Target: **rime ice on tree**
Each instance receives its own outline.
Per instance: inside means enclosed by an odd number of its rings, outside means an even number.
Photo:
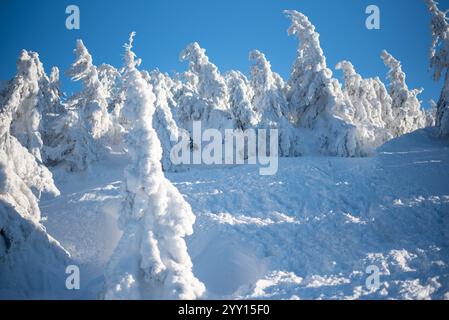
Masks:
[[[433,0],[426,0],[426,3],[431,14],[431,19],[432,45],[430,51],[430,64],[434,71],[434,78],[437,82],[443,74],[445,78],[444,83],[440,98],[437,104],[437,109],[435,123],[438,129],[440,136],[445,137],[449,135],[449,75],[448,71],[449,67],[449,25],[447,16],[447,12],[440,11],[437,6],[437,2]]]
[[[289,35],[296,35],[300,42],[287,89],[287,98],[293,118],[297,126],[304,129],[300,135],[300,141],[298,146],[300,154],[307,153],[311,149],[322,154],[345,156],[359,156],[367,153],[362,149],[360,138],[356,129],[350,122],[348,104],[337,80],[333,78],[331,70],[327,68],[325,56],[320,46],[319,35],[312,24],[305,15],[293,10],[288,10],[284,12],[291,21],[291,25],[288,31]]]
[[[421,108],[421,104],[417,97],[422,91],[415,89],[410,91],[405,81],[406,77],[402,69],[401,63],[390,54],[384,50],[381,55],[384,64],[390,68],[388,75],[388,79],[390,80],[389,93],[392,99],[392,114],[393,112],[394,123],[391,129],[393,136],[397,137],[424,127],[426,123],[425,115]]]
[[[200,297],[205,291],[204,285],[192,274],[192,265],[184,238],[193,232],[192,228],[195,218],[189,205],[178,191],[163,175],[161,163],[162,151],[161,144],[152,125],[152,120],[155,110],[155,98],[151,86],[136,68],[137,63],[132,48],[134,33],[132,33],[129,42],[125,47],[125,67],[124,76],[125,102],[123,108],[124,113],[133,126],[126,135],[126,141],[131,159],[130,165],[126,168],[123,186],[124,205],[120,220],[123,235],[106,269],[105,299],[194,299]]]

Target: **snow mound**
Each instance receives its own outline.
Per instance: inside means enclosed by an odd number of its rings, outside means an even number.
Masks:
[[[66,267],[72,264],[69,255],[56,240],[47,234],[44,227],[23,217],[10,205],[1,200],[0,202],[0,299],[61,299],[78,298],[76,293],[66,288]]]

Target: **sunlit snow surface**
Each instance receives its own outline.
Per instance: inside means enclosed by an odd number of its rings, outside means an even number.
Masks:
[[[353,158],[308,157],[280,159],[278,174],[273,176],[260,176],[257,166],[212,167],[193,167],[180,172],[167,175],[188,201],[197,217],[193,235],[188,240],[189,252],[193,261],[195,275],[207,286],[206,298],[291,299],[440,299],[449,297],[449,143],[429,137],[430,131],[422,130],[389,142],[373,158]],[[120,208],[120,183],[127,157],[116,155],[94,165],[84,176],[55,171],[56,183],[62,194],[59,198],[45,199],[40,203],[47,231],[67,249],[81,269],[81,297],[96,298],[102,289],[104,267],[120,236],[116,221]],[[380,286],[377,291],[368,289],[365,284],[367,277],[366,268],[372,264],[380,269]]]

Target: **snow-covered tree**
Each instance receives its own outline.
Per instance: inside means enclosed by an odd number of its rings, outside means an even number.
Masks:
[[[193,121],[201,121],[203,125],[207,124],[209,121],[210,115],[213,111],[212,106],[205,100],[201,98],[196,92],[194,88],[188,84],[183,83],[182,88],[178,90],[176,100],[178,105],[176,115],[176,119],[179,126],[185,128],[192,133],[192,125]],[[214,110],[220,112],[223,110]]]
[[[10,134],[10,128],[13,123],[13,119],[12,112],[4,107],[1,107],[0,116],[0,158],[6,175],[1,183],[4,183],[4,188],[12,188],[3,193],[3,199],[12,205],[22,214],[35,222],[39,222],[40,218],[40,214],[37,197],[43,192],[53,193],[58,196],[59,192],[53,182],[52,175],[48,169],[37,161],[37,160],[15,137]],[[11,184],[6,183],[7,177],[15,181]]]
[[[161,162],[162,160],[162,166],[164,171],[172,171],[176,169],[170,158],[170,155],[172,148],[178,141],[173,138],[178,138],[180,129],[178,127],[174,119],[171,111],[175,103],[170,88],[170,81],[169,76],[156,70],[149,74],[145,72],[143,75],[152,86],[155,97],[155,112],[154,112],[152,125],[156,132],[161,143],[163,152]]]
[[[114,67],[108,64],[101,64],[97,69],[98,74],[98,78],[104,90],[104,97],[106,100],[108,107],[108,111],[111,112],[114,110],[116,100],[119,98],[121,89],[121,75],[119,71]]]
[[[123,141],[124,128],[122,124],[121,111],[124,101],[124,96],[121,81],[121,75],[119,70],[108,64],[103,64],[98,67],[98,78],[105,91],[105,97],[108,106],[107,108],[109,113],[111,124],[109,135],[111,146],[112,147],[121,145]]]
[[[255,127],[259,121],[258,115],[251,102],[254,95],[254,92],[248,80],[245,75],[238,71],[230,71],[225,76],[225,78],[229,93],[229,105],[234,122],[234,128],[244,130]]]
[[[345,97],[337,80],[332,77],[332,71],[326,67],[326,60],[320,45],[319,36],[314,27],[305,15],[293,10],[288,10],[284,12],[291,21],[291,25],[288,31],[289,35],[296,35],[300,42],[287,90],[287,98],[293,118],[300,130],[300,140],[297,144],[297,153],[317,152],[323,154],[346,156],[357,156],[366,154],[355,127],[350,124],[349,103]]]
[[[89,165],[93,162],[99,160],[99,146],[88,132],[84,124],[83,118],[78,110],[69,104],[66,111],[54,120],[54,140],[53,145],[46,147],[46,151],[48,160],[47,162],[49,166],[61,165],[65,166],[67,170],[74,172],[84,171],[88,169]]]
[[[426,111],[426,127],[434,127],[436,124],[436,119],[437,115],[438,107],[437,103],[433,100],[431,99],[429,102],[430,107]]]
[[[259,119],[258,127],[263,128],[271,128],[279,130],[280,155],[285,156],[292,155],[291,147],[292,141],[292,135],[293,129],[287,118],[289,113],[288,108],[288,104],[284,92],[284,81],[279,75],[271,70],[271,65],[267,60],[264,54],[257,50],[252,50],[249,55],[249,59],[253,62],[250,69],[251,77],[250,81],[254,94],[252,102]]]
[[[183,76],[184,85],[178,94],[178,112],[177,116],[179,121],[178,125],[190,131],[191,132],[192,121],[201,121],[203,128],[214,128],[220,130],[228,129],[233,127],[232,115],[231,115],[228,104],[228,96],[226,84],[224,77],[220,74],[216,65],[210,62],[203,49],[196,42],[188,45],[180,54],[180,61],[189,61],[189,70]]]
[[[359,131],[363,129],[364,145],[370,145],[373,150],[392,138],[394,136],[389,132],[394,120],[391,109],[392,101],[385,86],[378,77],[365,79],[358,74],[350,61],[343,61],[337,64],[336,69],[343,71],[344,85],[343,91],[347,96],[351,103],[349,107],[351,120],[351,123],[357,127]]]
[[[60,141],[60,130],[61,122],[64,121],[67,112],[61,99],[63,94],[60,88],[59,74],[59,70],[57,67],[53,67],[49,79],[50,79],[49,90],[45,90],[42,92],[48,92],[49,107],[43,113],[41,124],[41,134],[44,146],[43,147],[43,160],[44,164],[50,166],[54,163],[52,157],[54,148],[57,147]]]
[[[224,79],[219,72],[217,67],[209,61],[209,59],[206,55],[205,49],[201,48],[198,43],[195,42],[188,45],[180,54],[180,61],[189,61],[189,75],[195,79],[197,91],[200,97],[213,103],[214,107],[220,109],[226,109],[227,93],[226,84]]]
[[[62,284],[65,280],[65,268],[69,263],[69,255],[53,238],[46,233],[45,229],[40,223],[41,216],[38,204],[38,198],[43,191],[57,195],[59,192],[53,183],[52,174],[10,133],[13,122],[13,112],[4,105],[0,109],[0,298],[15,298],[19,299],[34,298],[55,298],[64,291]]]
[[[17,74],[9,83],[3,95],[2,104],[12,117],[11,132],[20,142],[24,146],[41,162],[46,160],[45,150],[43,150],[44,145],[51,138],[46,130],[50,130],[49,121],[47,115],[58,111],[60,106],[59,100],[60,94],[58,84],[58,69],[53,67],[50,79],[46,74],[42,64],[37,53],[27,51],[23,49],[17,61]]]
[[[365,79],[361,75],[357,73],[351,62],[347,61],[343,61],[337,64],[336,69],[343,71],[344,87],[344,93],[346,93],[352,104],[351,116],[354,123],[368,123],[385,129],[389,123],[393,120],[391,109],[391,105],[392,101],[385,86],[378,77]]]
[[[280,118],[285,116],[288,114],[287,103],[283,92],[284,86],[284,81],[279,75],[271,70],[271,64],[266,58],[264,54],[257,50],[252,50],[249,55],[249,59],[253,62],[251,66],[250,73],[251,75],[250,82],[254,92],[253,102],[257,111],[263,115],[262,117],[270,121],[276,121]]]
[[[17,62],[17,74],[14,80],[12,98],[9,102],[13,105],[7,106],[14,110],[14,116],[11,128],[12,134],[40,161],[42,161],[41,151],[43,144],[39,128],[42,116],[42,112],[37,108],[39,91],[39,79],[46,75],[36,53],[23,50]]]
[[[60,86],[60,72],[58,67],[52,67],[51,72],[49,78],[49,90],[45,90],[43,94],[48,94],[48,98],[47,98],[50,103],[46,104],[46,108],[44,108],[44,121],[47,114],[57,114],[61,112],[63,107],[60,100],[63,95]]]
[[[83,89],[68,100],[63,111],[53,122],[53,143],[46,148],[48,156],[48,163],[52,165],[63,163],[71,171],[83,171],[87,169],[90,163],[99,159],[104,151],[106,145],[111,144],[113,127],[110,114],[108,112],[108,95],[107,91],[100,80],[97,68],[93,65],[91,56],[81,40],[77,40],[75,52],[76,58],[75,62],[71,66],[67,73],[75,81],[83,81]]]
[[[389,89],[389,93],[392,99],[392,110],[394,121],[392,128],[392,132],[393,136],[397,137],[416,130],[425,127],[426,123],[426,118],[420,102],[417,97],[422,91],[417,89],[410,90],[406,83],[406,76],[402,69],[401,63],[385,50],[381,53],[381,57],[384,63],[389,69],[388,78],[390,82]]]
[[[92,57],[81,40],[77,40],[75,52],[76,58],[67,73],[73,81],[78,81],[82,80],[83,84],[83,89],[74,98],[76,101],[76,108],[80,111],[80,115],[84,123],[85,128],[92,137],[96,140],[100,139],[106,136],[110,130],[111,124],[110,118],[108,113],[107,92],[103,86],[99,79],[97,68],[93,64]]]
[[[437,106],[437,112],[435,122],[435,124],[439,131],[439,135],[444,137],[449,136],[449,53],[449,26],[447,12],[441,11],[438,7],[438,2],[431,0],[425,0],[426,3],[431,14],[431,21],[432,43],[430,51],[430,65],[434,72],[433,76],[435,81],[437,81],[443,76],[445,77],[444,84]]]
[[[132,32],[129,42],[126,46],[124,79],[125,101],[123,108],[124,113],[133,124],[126,136],[126,141],[131,159],[131,164],[125,169],[125,180],[123,185],[124,199],[124,206],[120,219],[120,225],[123,230],[123,235],[107,267],[104,298],[109,299],[194,299],[200,297],[205,290],[204,286],[193,274],[191,261],[184,238],[193,232],[192,228],[195,218],[189,205],[175,187],[164,176],[161,165],[162,149],[156,132],[152,126],[155,109],[155,98],[151,86],[136,68],[138,62],[132,49],[134,34]]]

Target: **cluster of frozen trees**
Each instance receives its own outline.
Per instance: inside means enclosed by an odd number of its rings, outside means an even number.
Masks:
[[[408,88],[400,61],[384,50],[380,56],[388,70],[386,86],[379,77],[364,79],[349,61],[342,61],[335,67],[343,73],[342,85],[328,68],[316,29],[306,16],[296,11],[284,11],[292,23],[287,32],[300,40],[289,80],[285,80],[273,70],[266,56],[258,50],[249,52],[250,72],[248,76],[238,71],[229,71],[222,75],[197,42],[191,43],[180,53],[180,60],[188,63],[187,71],[171,76],[156,70],[149,72],[138,69],[140,63],[133,51],[133,33],[125,47],[124,66],[118,69],[106,64],[96,66],[91,55],[81,40],[76,43],[74,62],[66,73],[73,81],[82,81],[82,90],[70,97],[63,96],[59,83],[59,69],[53,68],[47,76],[36,52],[22,51],[18,60],[16,77],[0,87],[0,275],[11,274],[7,277],[0,276],[0,295],[9,293],[14,284],[20,288],[18,295],[26,296],[30,287],[38,288],[47,282],[19,280],[20,272],[31,267],[45,278],[64,277],[62,270],[69,258],[64,249],[47,234],[40,221],[39,199],[42,193],[58,194],[49,167],[59,166],[73,172],[88,170],[93,162],[99,161],[113,151],[128,153],[130,161],[123,184],[123,208],[120,220],[123,236],[107,268],[104,298],[199,298],[205,291],[203,284],[194,276],[184,237],[191,234],[195,217],[189,205],[164,175],[163,171],[177,171],[170,159],[173,146],[181,136],[192,135],[194,121],[200,121],[203,129],[211,128],[221,130],[278,129],[280,155],[287,157],[315,154],[351,157],[368,155],[388,140],[427,126],[436,126],[441,137],[449,135],[449,25],[445,13],[439,10],[435,1],[426,0],[431,16],[432,44],[430,57],[435,79],[445,76],[444,87],[439,101],[428,111],[423,111],[417,95],[422,91]],[[195,141],[191,140],[186,149],[195,150]],[[18,265],[24,269],[19,272],[12,272]]]
[[[57,69],[53,69],[51,78],[46,76],[36,53],[22,51],[17,63],[17,75],[9,83],[0,97],[0,266],[0,298],[42,298],[42,292],[60,292],[65,280],[65,268],[68,264],[69,255],[45,230],[41,223],[41,215],[38,202],[42,193],[60,194],[54,184],[51,172],[41,163],[45,155],[43,144],[47,137],[40,133],[46,130],[47,122],[42,117],[42,112],[51,112],[58,98],[57,81]]]
[[[328,67],[316,29],[306,16],[296,11],[285,11],[286,16],[292,21],[288,33],[298,38],[299,43],[290,78],[286,81],[271,68],[271,64],[262,52],[255,50],[249,53],[250,73],[248,77],[239,71],[232,71],[221,74],[217,66],[213,64],[198,43],[191,43],[180,53],[180,60],[188,63],[188,71],[170,76],[159,71],[140,71],[143,79],[150,84],[156,107],[152,122],[162,146],[162,165],[164,171],[177,171],[170,159],[170,151],[181,135],[192,134],[193,121],[201,121],[203,130],[210,128],[221,130],[278,129],[280,156],[295,156],[315,154],[353,157],[370,155],[376,148],[388,140],[435,123],[442,131],[446,130],[445,93],[432,111],[424,112],[418,98],[419,90],[409,89],[400,61],[385,51],[380,55],[388,69],[388,86],[378,78],[364,79],[349,61],[343,61],[335,67],[343,72],[344,83],[340,84]],[[19,59],[28,62],[19,64],[18,72],[25,81],[10,84],[23,99],[11,127],[11,133],[42,163],[48,166],[62,164],[72,171],[85,171],[93,161],[98,161],[111,149],[128,150],[124,138],[133,127],[134,123],[127,114],[124,78],[126,68],[117,69],[110,65],[104,64],[97,67],[83,42],[78,39],[75,51],[75,60],[66,74],[73,80],[82,82],[82,90],[70,97],[61,97],[58,68],[53,68],[50,76],[46,75],[36,54],[24,51]],[[438,10],[434,2],[429,0],[429,7],[433,13],[434,47],[431,61],[438,79],[446,67],[447,23],[444,14]],[[30,78],[29,73],[37,72],[37,78]],[[195,141],[185,148],[195,149]]]

